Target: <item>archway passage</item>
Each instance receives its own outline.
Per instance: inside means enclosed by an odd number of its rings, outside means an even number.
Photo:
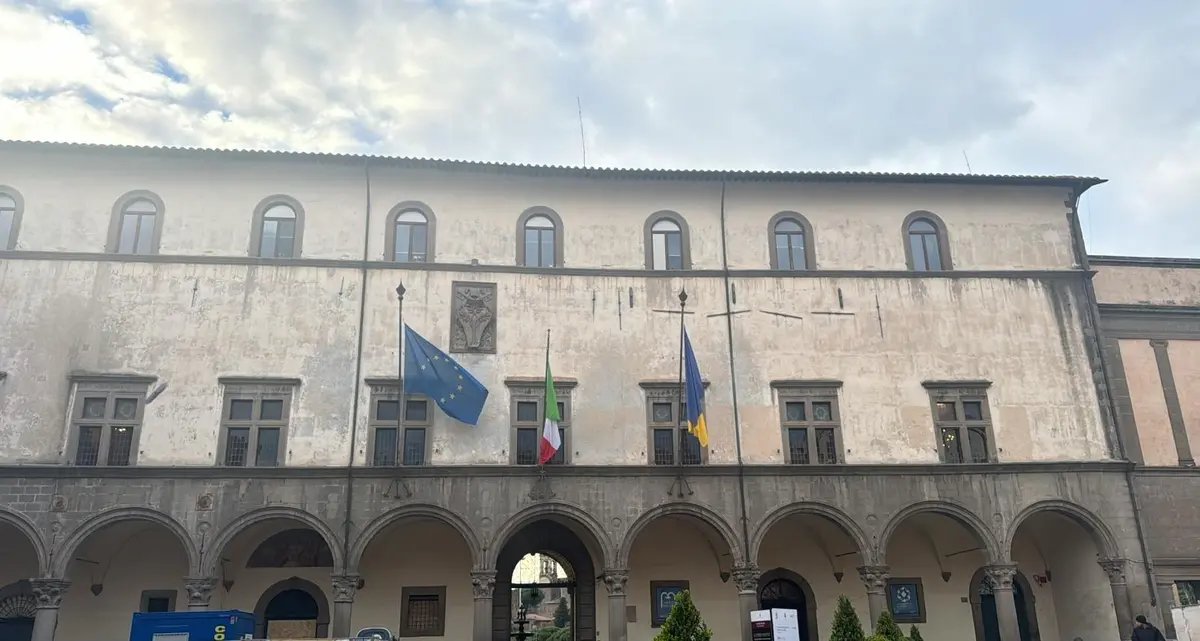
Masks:
[[[36,615],[36,602],[29,581],[21,580],[0,589],[0,641],[28,641],[32,639],[34,622]]]
[[[802,577],[784,569],[777,569],[765,573],[760,577],[758,590],[759,606],[763,610],[777,609],[790,609],[797,611],[797,624],[800,641],[819,641],[816,631],[816,603],[811,588]]]
[[[971,581],[971,601],[977,641],[1001,641],[999,622],[993,586],[981,567]],[[1015,601],[1020,641],[1034,641],[1039,638],[1037,624],[1035,598],[1031,587],[1023,575],[1018,573],[1013,582],[1013,596]]]
[[[328,636],[329,606],[323,593],[315,584],[296,577],[275,584],[262,595],[255,609],[256,625],[256,638],[279,639],[301,639],[324,638]]]
[[[562,631],[546,638],[568,641],[574,638],[574,620],[572,604],[577,590],[577,578],[552,555],[544,553],[532,553],[523,557],[518,563],[512,574],[512,600],[514,621],[519,629],[540,634],[549,634],[536,631],[548,628],[554,628]]]
[[[561,565],[567,576],[563,586],[570,590],[570,603],[574,630],[573,641],[597,641],[596,624],[596,567],[589,549],[577,533],[562,523],[547,519],[541,519],[524,526],[506,542],[497,557],[496,582],[493,596],[492,641],[509,641],[512,635],[515,606],[513,596],[513,575],[521,559],[534,552],[552,559]]]

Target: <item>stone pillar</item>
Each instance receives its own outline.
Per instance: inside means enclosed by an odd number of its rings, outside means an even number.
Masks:
[[[887,602],[886,589],[890,570],[889,566],[861,566],[857,568],[861,579],[866,587],[868,601],[870,621],[869,629],[873,631],[880,615],[887,610]]]
[[[188,602],[187,607],[188,611],[203,611],[209,609],[212,592],[217,584],[217,579],[213,578],[207,578],[187,577],[184,585],[188,598]]]
[[[331,632],[331,638],[346,638],[351,637],[351,621],[353,604],[359,584],[360,578],[357,574],[339,575],[332,576],[333,592],[333,606]]]
[[[474,600],[474,616],[473,641],[491,641],[492,633],[493,595],[495,584],[495,573],[487,571],[473,571],[471,575]]]
[[[1016,564],[988,566],[984,568],[985,574],[991,584],[994,597],[1000,637],[1001,641],[1021,641],[1013,585],[1017,570]]]
[[[608,641],[627,641],[626,586],[628,579],[628,570],[622,569],[606,569],[603,578],[608,595]]]
[[[31,588],[36,601],[36,611],[32,641],[53,641],[57,625],[59,609],[62,598],[70,584],[68,580],[42,578],[30,580]]]
[[[1119,634],[1123,637],[1132,631],[1133,620],[1126,581],[1124,574],[1126,560],[1121,558],[1101,558],[1098,562],[1108,575],[1115,609]]]
[[[744,641],[751,641],[750,613],[758,608],[758,584],[761,574],[758,567],[753,564],[745,564],[732,567],[731,573],[738,590],[739,616],[741,629],[740,638]]]
[[[1160,580],[1157,585],[1157,590],[1159,611],[1162,619],[1162,631],[1165,637],[1169,640],[1174,641],[1178,638],[1171,611],[1174,601],[1173,582]],[[1122,636],[1126,633],[1121,630]]]

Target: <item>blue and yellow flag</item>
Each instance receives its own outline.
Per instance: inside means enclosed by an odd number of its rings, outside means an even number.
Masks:
[[[404,392],[424,395],[430,398],[449,416],[464,423],[476,426],[489,392],[484,386],[452,358],[405,325],[404,368]]]
[[[690,341],[685,328],[682,338],[683,342],[686,402],[686,419],[689,432],[695,436],[702,447],[708,447],[708,435],[705,417],[704,398],[704,386]]]

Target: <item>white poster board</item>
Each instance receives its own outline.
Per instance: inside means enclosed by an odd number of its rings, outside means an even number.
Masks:
[[[799,641],[799,623],[797,610],[791,609],[772,609],[770,610],[756,610],[751,612],[751,628],[753,641]]]

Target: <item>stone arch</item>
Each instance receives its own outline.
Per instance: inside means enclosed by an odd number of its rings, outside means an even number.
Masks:
[[[712,528],[728,545],[734,565],[742,565],[745,561],[742,547],[735,531],[720,515],[710,508],[692,503],[674,502],[660,505],[647,511],[631,524],[622,542],[617,555],[617,567],[628,567],[629,557],[638,535],[655,520],[661,517],[672,515],[685,515],[696,519]]]
[[[344,565],[343,549],[340,538],[324,521],[308,512],[296,508],[284,506],[268,506],[245,513],[221,529],[205,549],[200,576],[217,576],[217,567],[224,549],[237,536],[251,526],[271,520],[288,520],[300,523],[312,529],[322,536],[329,547],[334,561],[333,574],[340,574]]]
[[[154,523],[164,527],[176,536],[184,547],[188,562],[189,571],[194,572],[199,566],[200,554],[195,543],[184,527],[175,519],[169,515],[160,511],[141,507],[125,507],[111,509],[97,513],[74,529],[52,557],[50,576],[54,578],[65,578],[69,563],[79,547],[88,537],[105,527],[121,521],[140,521]]]
[[[980,590],[982,584],[986,577],[986,569],[981,567],[973,575],[969,584],[968,600],[971,607],[976,641],[986,641],[985,636]],[[1018,570],[1014,577],[1014,584],[1019,586],[1024,602],[1026,616],[1031,638],[1040,640],[1040,632],[1038,624],[1036,605],[1036,595],[1023,573]]]
[[[1102,557],[1111,558],[1121,557],[1116,539],[1111,530],[1098,516],[1080,505],[1065,500],[1051,499],[1033,503],[1019,512],[1005,534],[1003,544],[1004,560],[1011,558],[1012,548],[1015,536],[1022,523],[1030,517],[1041,512],[1053,512],[1070,518],[1082,527],[1092,537],[1097,550]]]
[[[776,568],[765,572],[760,576],[757,589],[757,597],[761,605],[761,596],[764,588],[773,581],[782,579],[793,583],[798,586],[804,595],[806,612],[805,617],[807,632],[807,638],[813,641],[817,641],[821,638],[818,633],[818,627],[815,594],[810,585],[799,573],[783,568]]]
[[[924,513],[940,514],[953,519],[973,533],[985,547],[988,563],[997,563],[1008,557],[1002,551],[995,535],[985,522],[970,510],[962,505],[946,500],[930,500],[913,503],[903,508],[893,515],[879,535],[876,557],[880,563],[886,564],[887,547],[891,537],[899,526],[910,517]]]
[[[49,556],[43,539],[39,533],[36,525],[27,517],[21,513],[0,508],[0,522],[11,525],[24,534],[37,555],[38,571],[40,575],[46,575],[49,570]]]
[[[615,558],[613,543],[598,520],[587,511],[577,506],[559,501],[551,501],[530,506],[521,510],[505,521],[490,540],[483,554],[484,569],[495,569],[499,553],[509,539],[527,525],[539,520],[546,519],[558,522],[574,531],[584,543],[597,549],[591,550],[597,561],[608,567],[613,567],[612,562]]]
[[[837,508],[820,502],[798,502],[779,507],[765,517],[752,534],[750,542],[750,559],[757,562],[761,546],[769,533],[772,527],[789,516],[807,514],[823,517],[837,525],[847,534],[856,545],[865,565],[874,565],[873,548],[864,532],[852,518]]]
[[[482,550],[479,539],[472,527],[462,517],[442,507],[430,504],[412,504],[393,509],[375,518],[364,528],[355,541],[346,562],[347,572],[356,573],[363,555],[373,539],[388,526],[404,519],[425,517],[439,521],[455,529],[462,536],[470,551],[473,567],[479,567],[483,563]]]
[[[331,615],[328,597],[320,587],[310,581],[297,577],[292,577],[275,583],[264,592],[257,602],[254,610],[256,639],[266,639],[266,623],[265,616],[268,605],[275,597],[288,590],[300,590],[308,593],[316,602],[318,609],[318,614],[315,638],[327,638]]]

